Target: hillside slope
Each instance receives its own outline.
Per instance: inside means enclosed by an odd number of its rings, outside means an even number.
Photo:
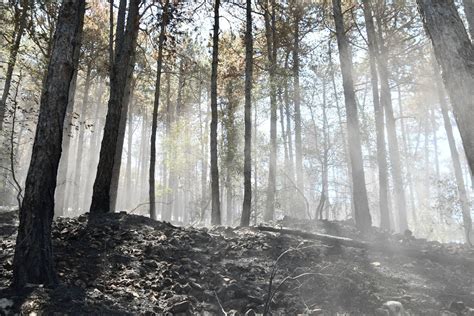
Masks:
[[[299,236],[297,232],[323,233],[360,239],[356,231],[346,223],[312,222],[287,219],[278,224],[294,229],[295,233],[263,232],[258,228],[208,228],[178,227],[139,216],[117,213],[98,218],[92,222],[85,216],[68,219],[60,218],[54,223],[53,238],[57,268],[62,284],[54,290],[33,286],[23,293],[16,293],[7,287],[11,276],[14,237],[6,225],[7,218],[2,216],[0,268],[0,313],[23,312],[90,314],[146,314],[163,313],[189,315],[253,314],[268,311],[276,315],[294,315],[300,313],[319,315],[349,314],[354,315],[390,315],[382,305],[388,301],[396,301],[402,304],[406,315],[470,315],[469,306],[474,307],[474,258],[474,252],[457,245],[447,245],[415,239],[409,236],[394,236],[375,231],[364,239],[367,244],[386,245],[386,249],[379,247],[348,247],[336,242]],[[410,249],[406,254],[397,250]],[[399,303],[388,303],[396,307]]]

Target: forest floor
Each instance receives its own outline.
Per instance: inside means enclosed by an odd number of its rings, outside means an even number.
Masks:
[[[212,228],[178,227],[141,216],[118,213],[102,216],[90,222],[87,216],[56,219],[53,230],[53,241],[56,265],[61,281],[58,287],[51,290],[35,284],[19,294],[8,287],[11,278],[17,216],[15,212],[2,212],[0,216],[0,314],[20,313],[25,314],[129,314],[208,315],[252,315],[264,313],[265,308],[274,315],[391,315],[387,309],[403,306],[406,315],[474,315],[474,272],[474,250],[455,244],[443,244],[416,239],[410,236],[392,235],[375,230],[363,239],[348,222],[304,221],[286,218],[272,227],[288,227],[297,234],[261,231],[258,227],[238,228],[218,227]],[[317,240],[309,235],[302,237],[297,233],[302,231],[348,237],[365,243],[368,247],[349,247],[331,239]]]

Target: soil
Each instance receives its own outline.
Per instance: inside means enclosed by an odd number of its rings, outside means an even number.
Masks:
[[[0,314],[108,314],[228,315],[252,315],[266,313],[274,315],[398,315],[390,309],[402,307],[404,315],[474,315],[474,264],[474,251],[460,244],[443,244],[413,238],[410,234],[394,235],[376,229],[362,237],[349,222],[304,221],[288,218],[272,225],[298,231],[327,234],[351,238],[377,247],[350,247],[335,243],[276,232],[263,232],[259,228],[201,227],[178,227],[141,216],[122,213],[107,214],[90,220],[87,215],[74,218],[57,218],[52,233],[57,271],[62,283],[53,289],[33,284],[21,292],[8,288],[12,271],[17,213],[13,212],[1,212],[0,218]]]

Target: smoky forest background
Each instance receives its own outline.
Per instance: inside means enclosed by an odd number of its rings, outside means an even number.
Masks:
[[[363,315],[386,311],[388,315],[433,315],[443,309],[457,315],[474,315],[473,268],[474,126],[474,4],[473,0],[189,0],[64,0],[60,1],[8,0],[0,1],[0,202],[2,250],[4,312],[19,311],[67,312],[59,296],[75,297],[75,292],[53,290],[63,283],[86,291],[69,307],[78,313],[151,312],[228,314],[231,309],[239,313],[334,315],[336,311]],[[78,269],[92,274],[100,264],[102,271],[133,264],[114,262],[111,253],[137,259],[156,275],[147,289],[143,284],[131,294],[105,308],[106,286],[90,285]],[[346,288],[350,284],[365,284],[362,279],[376,277],[372,270],[364,277],[337,273],[353,257],[364,258],[365,268],[378,269],[387,264],[391,281],[403,279],[409,284],[426,283],[430,289],[451,285],[425,301],[406,289],[396,294],[361,295],[370,290]],[[211,276],[186,277],[189,298],[175,299],[178,276],[164,274],[185,256],[192,259],[175,272],[183,277],[196,262],[213,270],[210,262],[219,260],[218,267],[237,264],[236,274],[248,274],[244,280],[260,280],[253,293],[235,276],[216,283],[207,290],[198,282]],[[324,273],[323,261],[306,263],[335,247],[340,263],[330,265],[334,271]],[[429,260],[441,266],[425,268],[433,273],[432,281],[415,281]],[[318,253],[287,259],[305,252],[308,240],[321,244]],[[334,301],[315,290],[314,283],[324,287],[338,283],[326,291],[340,294]],[[43,295],[32,296],[19,290],[44,283]],[[170,289],[173,294],[138,304],[142,297]],[[202,260],[195,244],[217,251]],[[163,246],[150,264],[147,250]],[[307,285],[319,298],[304,298]],[[127,277],[136,283],[148,273]],[[92,278],[112,279],[96,271]],[[79,263],[94,252],[94,261]],[[156,289],[152,282],[169,279]],[[393,257],[402,258],[395,270]],[[357,292],[358,301],[345,298]],[[87,296],[95,303],[79,303]],[[201,297],[191,291],[210,292]],[[403,273],[400,269],[412,269],[414,274]],[[306,270],[298,274],[295,269],[304,266]],[[33,307],[24,301],[40,302]]]

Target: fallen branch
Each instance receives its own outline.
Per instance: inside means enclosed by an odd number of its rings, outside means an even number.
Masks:
[[[344,237],[335,236],[331,235],[315,233],[311,233],[303,231],[298,230],[294,230],[282,228],[278,228],[266,226],[260,226],[257,228],[261,231],[273,232],[285,234],[292,235],[308,239],[312,239],[319,240],[323,242],[328,243],[332,245],[342,245],[350,247],[361,248],[367,249],[369,245],[365,242],[363,242]]]

